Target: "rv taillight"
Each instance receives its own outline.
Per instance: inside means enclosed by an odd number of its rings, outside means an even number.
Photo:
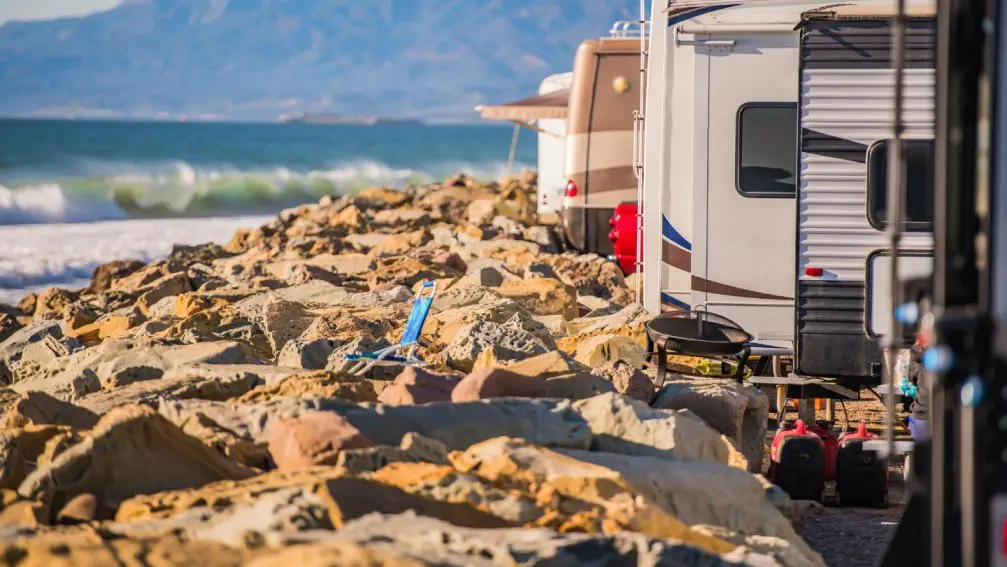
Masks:
[[[573,180],[569,180],[566,186],[565,193],[566,197],[576,197],[578,193],[578,188]]]
[[[821,277],[824,272],[822,268],[818,267],[809,267],[811,266],[805,268],[805,275],[811,277]]]

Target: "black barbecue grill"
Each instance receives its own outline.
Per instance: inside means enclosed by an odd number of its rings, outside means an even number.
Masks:
[[[751,348],[747,345],[754,337],[744,330],[736,323],[725,317],[703,310],[666,312],[646,324],[648,339],[648,357],[657,356],[658,374],[658,386],[664,385],[667,369],[667,357],[669,353],[725,360],[734,358],[738,360],[735,378],[740,381],[743,379],[745,366],[751,354]]]

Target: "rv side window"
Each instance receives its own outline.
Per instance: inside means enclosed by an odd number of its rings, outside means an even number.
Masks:
[[[797,103],[748,103],[739,108],[737,122],[737,142],[736,187],[741,194],[748,197],[794,197],[796,189],[797,135],[798,112]]]
[[[934,192],[934,157],[935,147],[934,140],[904,140],[907,167],[906,182],[907,191],[906,204],[907,231],[927,232],[932,231]],[[887,225],[888,141],[886,140],[874,144],[868,151],[867,159],[868,175],[867,183],[868,193],[868,220],[873,227],[881,230]]]

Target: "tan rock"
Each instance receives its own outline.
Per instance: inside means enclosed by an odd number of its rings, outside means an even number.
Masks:
[[[54,287],[46,290],[37,296],[36,303],[33,313],[34,319],[52,319],[61,318],[67,307],[77,300],[78,296],[76,293],[59,288]]]
[[[206,295],[199,293],[192,292],[179,294],[176,299],[172,311],[173,315],[180,318],[187,318],[196,313],[209,309],[222,306],[228,303],[226,299]]]
[[[556,376],[545,379],[547,397],[575,400],[587,399],[602,394],[615,392],[616,390],[612,383],[606,379],[590,372],[579,372],[570,374]]]
[[[625,336],[609,334],[589,338],[579,343],[574,353],[574,358],[580,362],[592,368],[598,367],[610,362],[621,361],[635,368],[640,368],[646,363],[646,349],[634,340]]]
[[[398,448],[384,445],[360,449],[346,449],[340,452],[336,465],[349,474],[356,476],[366,473],[375,473],[392,463],[429,463],[439,465],[448,465],[448,452],[446,447],[437,441],[412,432],[405,434]],[[380,482],[385,482],[379,479],[374,479]],[[398,484],[391,483],[402,488]]]
[[[344,209],[330,219],[328,224],[333,227],[338,227],[343,228],[351,232],[366,232],[368,229],[368,222],[366,216],[362,211],[355,206],[351,206]]]
[[[164,298],[177,295],[191,290],[191,283],[187,275],[183,273],[177,273],[166,276],[144,287],[145,291],[138,298],[135,304],[138,310],[146,316],[149,316],[151,307],[159,301]]]
[[[371,381],[347,375],[338,376],[326,370],[295,374],[274,383],[264,384],[253,389],[235,399],[235,403],[257,403],[280,397],[301,397],[344,398],[358,403],[378,401],[378,396]]]
[[[69,428],[57,426],[40,426],[32,425],[24,428],[0,430],[0,488],[16,489],[30,472],[46,450],[49,441],[68,432]]]
[[[332,467],[316,467],[318,468],[291,470],[274,470],[242,480],[224,480],[188,489],[172,490],[138,495],[122,503],[117,510],[115,518],[116,522],[128,522],[140,520],[153,520],[167,518],[181,514],[189,510],[211,503],[218,509],[227,509],[237,505],[254,503],[264,495],[281,490],[298,487],[305,487],[315,492],[326,480],[344,475],[345,471]]]
[[[579,362],[561,351],[550,351],[550,352],[518,361],[503,363],[503,365],[508,371],[528,376],[535,376],[541,378],[547,378],[589,371],[589,367]]]
[[[667,409],[686,409],[692,411],[713,428],[726,436],[746,456],[751,472],[761,472],[769,410],[768,397],[758,388],[729,379],[689,377],[676,378],[672,376],[658,394],[653,407]]]
[[[409,196],[404,192],[381,187],[373,187],[362,190],[357,196],[371,201],[380,202],[389,207],[398,207],[406,204],[409,200]]]
[[[518,302],[532,313],[540,315],[561,315],[566,319],[573,319],[579,316],[579,310],[576,298],[576,291],[573,287],[551,278],[536,278],[505,282],[500,286],[499,291],[503,296],[511,298]]]
[[[94,494],[100,501],[113,506],[135,495],[203,485],[216,480],[248,478],[252,474],[250,470],[208,448],[196,439],[187,435],[152,410],[139,407],[125,407],[114,410],[105,416],[84,440],[58,455],[53,461],[31,473],[19,486],[19,493],[26,498],[44,501],[59,510],[73,498],[84,493]]]
[[[75,533],[71,536],[56,532],[41,537],[27,538],[0,543],[0,556],[19,558],[17,565],[21,567],[96,567],[110,565],[129,567],[168,567],[180,565],[198,565],[208,567],[240,567],[243,563],[243,557],[241,552],[216,542],[186,541],[173,536],[157,539],[136,540],[120,539],[103,540],[95,531]]]
[[[670,410],[654,409],[645,403],[617,394],[605,394],[592,398],[574,402],[574,407],[587,422],[593,435],[591,445],[591,450],[631,455],[648,456],[685,461],[711,461],[746,469],[748,464],[744,456],[737,450],[729,439],[712,428],[689,410]]]
[[[371,513],[398,514],[411,510],[415,511],[418,515],[440,519],[454,525],[477,528],[495,528],[506,527],[510,524],[492,515],[465,504],[447,503],[410,494],[398,488],[363,479],[341,477],[330,480],[323,485],[319,494],[329,505],[329,518],[335,527],[342,528],[350,521]]]
[[[0,488],[0,528],[9,527],[37,527],[46,523],[46,507],[41,503],[22,499],[15,491],[5,488]]]
[[[361,433],[344,418],[334,412],[305,412],[295,418],[281,418],[273,422],[271,426],[269,448],[271,454],[279,469],[289,469],[304,468],[320,465],[331,465],[336,463],[339,452],[345,449],[358,449],[373,446],[373,442]]]
[[[2,419],[2,427],[9,429],[27,427],[31,425],[51,425],[66,426],[78,429],[90,429],[97,423],[98,417],[95,413],[71,403],[59,400],[42,392],[27,392],[20,395],[16,401],[7,407]]]
[[[70,500],[59,512],[56,517],[56,522],[60,524],[74,524],[90,522],[105,518],[99,518],[99,514],[103,511],[100,501],[92,494],[85,493],[77,496]]]
[[[424,567],[430,564],[426,560],[407,558],[390,551],[371,549],[355,543],[342,541],[334,541],[321,543],[302,545],[270,551],[257,555],[247,563],[245,567],[289,567],[295,565],[301,567]]]
[[[263,307],[262,318],[262,328],[268,340],[275,358],[279,354],[288,341],[295,339],[305,332],[315,319],[315,315],[306,309],[302,304],[282,299],[278,297],[271,297]]]
[[[92,323],[67,331],[66,335],[86,343],[99,342],[107,338],[121,337],[127,335],[132,328],[144,322],[145,318],[139,312],[134,312],[128,315],[112,315],[104,317]]]
[[[617,360],[608,362],[596,368],[594,372],[610,381],[618,392],[649,404],[654,397],[655,386],[651,378],[636,367],[622,361]]]
[[[467,402],[500,397],[517,397],[532,398],[547,397],[548,393],[544,380],[519,374],[496,368],[487,368],[473,372],[460,381],[451,393],[452,402]]]

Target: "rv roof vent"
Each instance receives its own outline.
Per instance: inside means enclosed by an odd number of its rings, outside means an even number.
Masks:
[[[609,33],[612,38],[638,38],[642,36],[649,37],[650,25],[648,21],[642,24],[638,21],[633,21],[623,20],[621,21],[616,21],[612,26]]]

